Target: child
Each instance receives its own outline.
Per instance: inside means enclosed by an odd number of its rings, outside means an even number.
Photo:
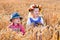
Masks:
[[[27,23],[27,25],[35,24],[33,25],[36,26],[39,24],[44,25],[43,19],[40,15],[39,17],[40,10],[41,12],[41,7],[38,6],[40,5],[33,5],[35,4],[31,5],[29,9],[29,13]]]
[[[11,15],[11,20],[10,18],[11,23],[9,27],[10,28],[14,31],[18,32],[22,32],[23,36],[25,33],[25,28],[24,27],[20,22],[22,19],[22,17],[16,12]]]

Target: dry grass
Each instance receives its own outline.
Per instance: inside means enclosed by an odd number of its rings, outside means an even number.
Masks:
[[[26,34],[24,35],[23,36],[20,32],[18,33],[14,31],[13,31],[10,29],[9,28],[3,29],[0,31],[0,40],[41,40],[39,39],[46,40],[59,40],[60,38],[59,33],[58,35],[58,31],[60,34],[60,27],[54,28],[51,26],[47,26],[43,27],[37,26],[39,27],[31,28],[30,30],[26,31]]]
[[[39,39],[46,40],[60,40],[60,0],[38,0],[40,1],[36,0],[9,0],[11,1],[7,0],[0,0],[0,40],[41,40]],[[22,22],[22,23],[26,28],[26,23],[28,14],[28,9],[31,4],[35,3],[33,4],[39,4],[40,5],[41,4],[42,5],[42,9],[43,11],[42,12],[44,20],[46,24],[46,25],[50,25],[49,26],[45,26],[42,28],[39,24],[39,26],[35,28],[31,28],[28,30],[26,29],[26,34],[24,36],[20,33],[17,33],[6,27],[10,24],[9,20],[10,18],[10,14],[17,11],[17,12],[21,14],[24,18]],[[58,35],[58,31],[59,33],[59,38]],[[31,25],[30,27],[32,27]]]

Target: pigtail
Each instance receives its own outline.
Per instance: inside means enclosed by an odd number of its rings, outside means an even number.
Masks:
[[[28,17],[28,18],[32,17],[31,12],[29,12]]]

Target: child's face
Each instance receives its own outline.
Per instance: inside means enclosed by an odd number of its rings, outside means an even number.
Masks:
[[[20,23],[20,18],[16,18],[11,21],[14,23]]]
[[[34,16],[38,16],[39,14],[39,8],[35,8],[33,12],[33,14]]]

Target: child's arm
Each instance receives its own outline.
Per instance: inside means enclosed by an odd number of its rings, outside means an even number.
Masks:
[[[28,31],[31,27],[31,23],[32,24],[30,20],[30,18],[28,18],[26,26],[26,28]]]
[[[41,18],[41,24],[44,25],[44,21],[42,17]]]
[[[31,25],[30,17],[29,19],[28,17],[27,24],[27,25]]]
[[[21,25],[20,29],[24,36],[25,32],[25,29],[23,25]]]

